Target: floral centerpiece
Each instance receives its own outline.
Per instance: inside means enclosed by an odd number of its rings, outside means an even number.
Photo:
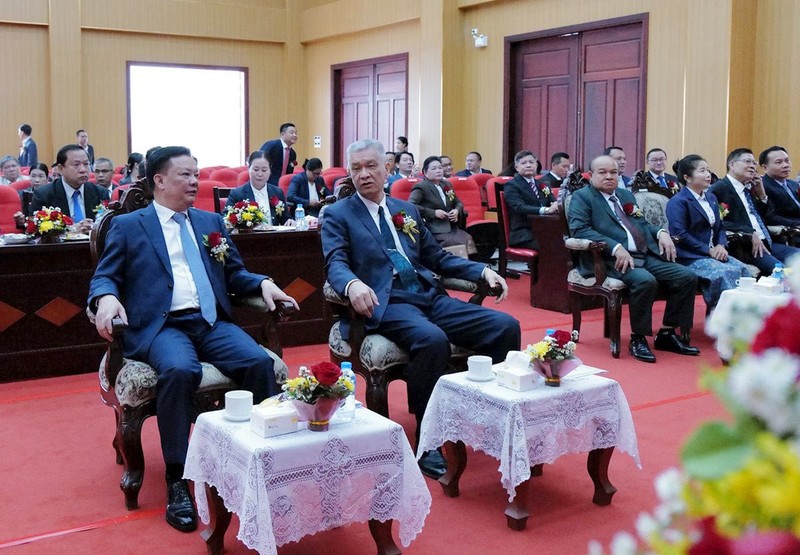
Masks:
[[[636,523],[638,539],[626,532],[617,533],[611,544],[611,554],[768,555],[800,554],[800,307],[796,300],[777,309],[764,320],[762,327],[749,346],[741,347],[729,369],[706,372],[700,383],[720,398],[732,414],[732,423],[714,421],[705,423],[685,442],[681,454],[682,469],[668,469],[655,480],[660,503],[652,514],[642,512]],[[592,541],[589,553],[603,554],[602,546]],[[800,272],[794,272],[791,278],[796,291]]]
[[[251,230],[256,226],[264,222],[267,218],[258,203],[243,200],[227,208],[223,219],[228,227],[243,231]]]
[[[329,362],[322,362],[311,367],[310,371],[305,367],[301,367],[299,377],[287,380],[282,387],[286,397],[292,400],[301,417],[309,421],[308,428],[313,431],[323,431],[328,429],[330,419],[336,411],[353,391],[354,387],[352,380],[343,374],[339,366]]]
[[[54,207],[43,207],[27,219],[26,228],[26,234],[40,237],[41,243],[48,243],[57,242],[68,229],[74,223],[71,217],[61,212],[60,208]]]
[[[577,347],[578,332],[574,330],[570,332],[559,330],[550,331],[542,340],[532,345],[528,345],[524,352],[529,356],[535,369],[544,375],[546,385],[554,387],[560,387],[560,378],[579,366],[582,362],[573,355]]]

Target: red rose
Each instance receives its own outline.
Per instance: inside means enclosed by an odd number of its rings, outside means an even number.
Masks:
[[[396,228],[400,229],[404,226],[405,220],[405,215],[401,212],[397,213],[392,216],[392,221]]]
[[[33,221],[29,219],[27,222],[26,227],[26,233],[30,235],[35,234],[37,230],[37,226],[36,225]]]
[[[798,339],[798,322],[800,322],[800,306],[793,300],[787,305],[776,309],[766,320],[762,329],[756,337],[750,349],[755,355],[771,348],[778,348],[795,355],[800,355],[800,339]]]
[[[235,225],[238,223],[238,219],[236,215],[232,213],[228,218],[231,225]]]
[[[452,189],[452,188],[449,184],[445,184],[443,188],[443,191],[446,193],[451,191]]]
[[[59,219],[60,213],[61,212],[53,211],[52,211],[49,216],[49,219],[52,221],[56,221]]]
[[[214,248],[220,245],[222,241],[222,236],[220,232],[213,232],[208,235],[208,243],[210,248]]]
[[[276,207],[279,203],[280,201],[277,196],[274,196],[270,197],[270,205],[274,207]]]
[[[74,225],[73,224],[74,222],[72,218],[68,216],[64,215],[66,216],[63,216],[63,221],[66,226]]]
[[[537,187],[541,190],[544,191],[545,188],[547,187],[545,183],[540,182],[536,182]]]
[[[336,383],[339,378],[342,374],[340,367],[330,362],[321,362],[321,363],[311,366],[310,370],[313,375],[322,386],[331,386]]]
[[[634,211],[635,211],[635,207],[633,203],[625,203],[623,206],[623,210],[625,214],[629,216],[633,215]]]
[[[558,330],[553,333],[552,337],[554,337],[559,347],[563,347],[567,343],[572,340],[572,334],[569,332],[561,330]]]
[[[233,206],[238,209],[244,208],[247,204],[247,202],[245,201],[239,201]]]
[[[45,210],[40,210],[34,215],[37,217],[41,219],[46,219],[48,216],[47,212],[43,211]]]

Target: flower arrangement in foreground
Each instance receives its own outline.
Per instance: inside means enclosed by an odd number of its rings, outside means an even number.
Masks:
[[[69,226],[73,225],[73,221],[71,217],[61,212],[60,208],[54,207],[43,207],[28,218],[26,225],[26,234],[33,236],[45,236],[49,235],[54,236],[66,232]]]
[[[578,331],[569,332],[562,330],[548,330],[546,336],[540,341],[532,345],[528,345],[524,352],[529,356],[535,369],[544,375],[546,385],[557,387],[561,384],[559,379],[580,365],[582,361],[573,355],[577,347]]]
[[[322,362],[311,367],[310,371],[305,367],[301,367],[299,377],[287,380],[282,387],[286,398],[291,399],[301,417],[309,422],[309,429],[313,431],[323,431],[328,429],[329,420],[335,412],[344,402],[345,398],[353,392],[355,385],[350,378],[343,374],[339,366],[329,362]]]
[[[611,543],[611,554],[768,555],[800,554],[800,305],[794,300],[770,314],[746,353],[741,350],[729,370],[707,371],[700,383],[715,393],[731,412],[733,423],[705,422],[684,444],[681,455],[683,470],[669,469],[657,478],[655,484],[660,503],[652,514],[642,513],[635,524],[639,538],[645,545],[643,549],[631,534],[619,532]],[[596,542],[591,542],[590,554],[602,554],[602,547]],[[800,272],[794,271],[791,280],[800,282]],[[796,292],[800,283],[792,283]]]
[[[264,222],[266,218],[258,203],[251,202],[248,200],[243,200],[227,208],[224,216],[224,220],[229,227],[240,229],[251,229],[255,226]]]

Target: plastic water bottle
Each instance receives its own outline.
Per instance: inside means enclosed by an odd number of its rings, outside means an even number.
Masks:
[[[341,364],[342,374],[350,379],[353,384],[353,390],[350,395],[346,398],[345,404],[338,412],[342,413],[342,421],[351,421],[355,419],[356,399],[356,375],[352,368],[352,362],[346,361]]]
[[[775,265],[771,275],[771,277],[775,278],[780,284],[782,289],[785,290],[785,272],[783,264],[781,262],[777,262]]]
[[[305,212],[302,204],[298,204],[295,210],[295,219],[296,223],[295,228],[299,231],[307,231],[308,227],[307,222],[305,218]]]

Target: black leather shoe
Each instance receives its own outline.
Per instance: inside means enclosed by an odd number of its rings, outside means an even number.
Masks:
[[[628,352],[638,360],[645,362],[652,363],[656,363],[656,358],[649,347],[646,338],[643,336],[632,336]]]
[[[447,463],[444,457],[436,450],[432,450],[424,452],[418,463],[421,471],[424,475],[437,480],[447,472]]]
[[[176,481],[167,483],[168,493],[168,502],[166,510],[166,521],[174,528],[183,532],[191,532],[197,529],[197,520],[196,509],[188,488],[188,484],[186,480],[178,480]]]
[[[699,349],[691,346],[685,342],[672,330],[660,330],[657,335],[654,342],[655,349],[673,352],[684,355],[688,355],[695,356],[700,354]]]

